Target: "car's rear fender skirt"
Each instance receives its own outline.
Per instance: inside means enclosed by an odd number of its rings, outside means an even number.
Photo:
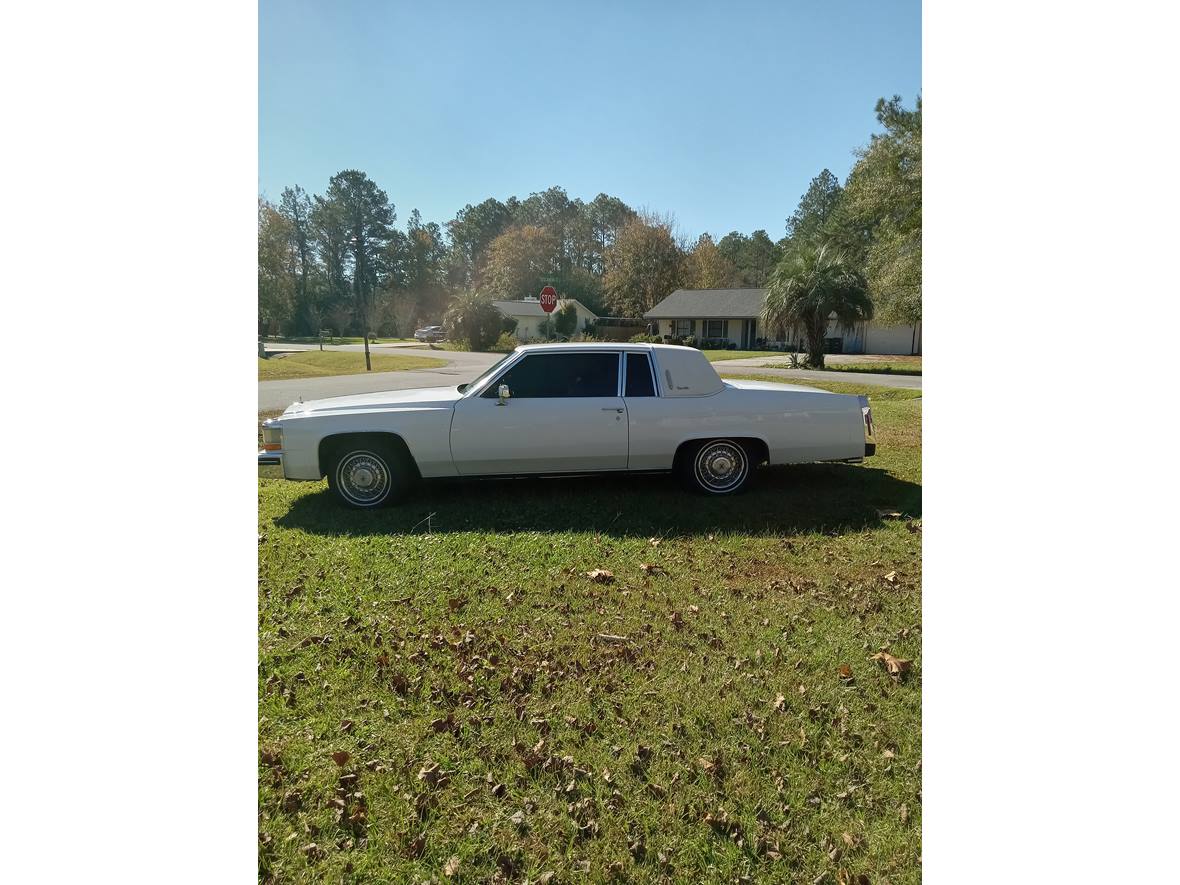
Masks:
[[[406,466],[412,468],[416,478],[420,478],[420,473],[415,459],[404,439],[396,433],[388,432],[346,432],[325,436],[319,441],[318,456],[320,475],[325,476],[337,452],[347,448],[363,448],[367,442],[369,445],[384,443],[400,453]]]

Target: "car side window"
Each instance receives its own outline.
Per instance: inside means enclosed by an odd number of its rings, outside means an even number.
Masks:
[[[627,353],[625,396],[630,397],[652,397],[656,395],[650,365],[650,359],[646,353]]]
[[[514,365],[488,388],[481,396],[488,398],[497,398],[499,385],[507,384],[513,399],[526,398],[613,397],[618,395],[618,368],[619,358],[617,353],[550,353],[530,354]]]

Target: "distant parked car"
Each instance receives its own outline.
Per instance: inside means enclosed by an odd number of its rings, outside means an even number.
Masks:
[[[445,335],[442,326],[438,325],[431,325],[415,330],[414,337],[417,340],[427,342],[435,342],[444,341]]]
[[[758,465],[826,461],[860,461],[876,453],[868,399],[768,382],[722,380],[701,351],[684,347],[630,343],[613,345],[556,344],[519,347],[472,382],[455,386],[371,393],[297,403],[263,425],[263,450],[257,455],[260,475],[314,481],[324,477],[342,503],[357,508],[375,507],[403,498],[418,478],[586,473],[676,471],[690,488],[712,496],[740,492]]]

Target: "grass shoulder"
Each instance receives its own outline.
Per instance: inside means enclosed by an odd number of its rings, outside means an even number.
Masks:
[[[728,350],[711,350],[707,349],[701,351],[709,361],[713,362],[740,359],[778,356],[778,354],[770,351]]]
[[[355,374],[366,373],[364,352],[344,351],[304,351],[258,360],[258,381]],[[372,372],[383,372],[445,367],[447,361],[439,358],[405,354],[372,353]]]
[[[880,355],[830,355],[825,358],[824,370],[853,373],[871,373],[916,376],[922,376],[922,356],[918,355],[913,356],[899,355],[894,356]],[[788,361],[779,363],[768,363],[763,367],[781,369],[804,368],[806,366],[792,366]]]

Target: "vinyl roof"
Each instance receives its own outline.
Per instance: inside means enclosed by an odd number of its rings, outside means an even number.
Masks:
[[[766,296],[766,288],[730,288],[726,289],[679,289],[675,291],[642,316],[646,319],[713,318],[717,319],[734,318],[757,318],[761,315]]]

